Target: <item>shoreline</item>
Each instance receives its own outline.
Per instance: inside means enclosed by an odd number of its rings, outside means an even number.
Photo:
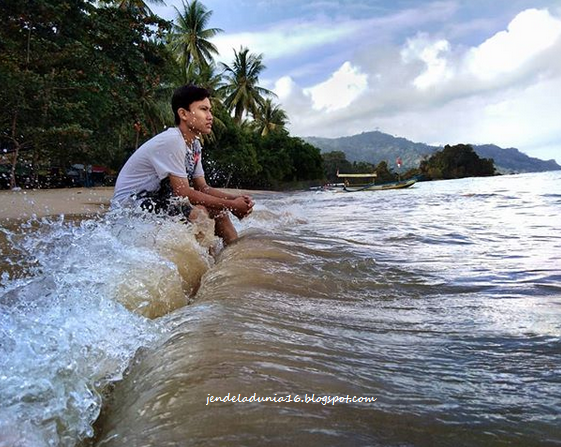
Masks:
[[[113,187],[82,187],[78,188],[38,189],[23,190],[0,190],[0,224],[7,221],[61,215],[79,215],[98,214],[106,212],[109,208],[114,189]],[[231,193],[255,195],[273,193],[269,191],[217,188]]]

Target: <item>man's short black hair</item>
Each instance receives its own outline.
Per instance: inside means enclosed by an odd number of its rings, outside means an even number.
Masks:
[[[190,104],[196,101],[200,101],[210,97],[209,91],[204,88],[191,84],[187,84],[176,89],[173,94],[171,102],[173,112],[176,126],[180,124],[180,118],[178,114],[178,108],[183,108],[189,110]]]

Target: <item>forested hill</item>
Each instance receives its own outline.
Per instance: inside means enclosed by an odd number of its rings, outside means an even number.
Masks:
[[[352,162],[357,161],[365,161],[376,165],[382,161],[387,161],[390,166],[394,165],[396,159],[400,156],[405,170],[418,167],[423,158],[443,148],[422,143],[416,143],[404,138],[397,137],[378,131],[373,131],[347,137],[333,138],[307,137],[302,139],[319,148],[322,153],[334,151],[341,151],[345,153],[347,159]],[[492,158],[498,171],[503,173],[518,172],[538,172],[556,170],[561,170],[561,166],[553,160],[546,161],[531,157],[514,148],[503,149],[495,145],[472,145],[476,153],[482,158]]]
[[[502,171],[509,172],[536,172],[560,170],[561,166],[553,160],[543,160],[526,155],[515,148],[509,148],[503,149],[493,144],[473,146],[474,149],[481,158],[492,158],[495,162],[496,167]]]

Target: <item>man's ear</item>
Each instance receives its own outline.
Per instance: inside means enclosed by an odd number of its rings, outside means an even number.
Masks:
[[[187,120],[191,113],[189,110],[181,107],[181,108],[178,109],[178,114],[181,119],[186,120]]]

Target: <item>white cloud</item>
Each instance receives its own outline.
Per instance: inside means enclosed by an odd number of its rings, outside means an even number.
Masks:
[[[276,93],[280,100],[288,99],[293,91],[297,86],[290,76],[284,76],[278,80],[275,84],[274,91]]]
[[[529,9],[521,12],[510,23],[507,29],[496,34],[477,47],[470,50],[467,54],[465,60],[468,71],[480,79],[487,80],[493,79],[506,73],[510,73],[517,70],[537,55],[554,44],[561,35],[561,20],[554,17],[546,10]]]
[[[297,116],[304,111],[309,111],[312,107],[311,98],[303,92],[303,90],[296,84],[292,78],[288,76],[285,76],[277,80],[273,89],[284,109],[288,111],[292,117]]]
[[[347,107],[363,93],[366,89],[368,84],[367,79],[367,75],[363,73],[356,67],[347,61],[327,80],[303,91],[312,98],[314,110],[321,110],[332,111]]]
[[[498,89],[510,88],[518,84],[536,82],[534,78],[552,70],[556,62],[551,57],[561,48],[561,19],[554,17],[546,10],[529,9],[521,12],[510,22],[506,30],[498,32],[480,44],[467,49],[460,47],[453,48],[448,39],[434,38],[425,33],[419,33],[413,38],[408,39],[400,53],[403,64],[416,70],[415,78],[409,81],[419,90],[430,90],[433,101],[451,100],[456,97],[468,94],[475,94]]]
[[[402,46],[388,44],[380,46],[367,42],[363,51],[348,55],[349,59],[322,82],[311,86],[302,86],[289,77],[278,79],[274,89],[291,120],[291,132],[302,136],[311,135],[333,137],[348,135],[376,129],[417,141],[446,144],[469,143],[479,144],[490,143],[531,151],[543,158],[556,158],[561,161],[561,122],[558,118],[561,89],[561,18],[546,10],[527,10],[521,12],[503,29],[470,47],[461,46],[443,34],[432,36],[426,33],[418,33],[408,38]],[[557,143],[560,153],[548,154]]]
[[[277,25],[273,28],[258,32],[249,32],[230,34],[221,34],[212,39],[216,46],[222,60],[230,60],[233,56],[233,49],[239,50],[240,46],[248,47],[252,53],[264,53],[268,60],[292,55],[326,44],[332,43],[351,35],[355,29],[352,23],[342,23],[334,25],[333,23],[296,23],[290,20]]]
[[[413,84],[420,89],[424,90],[434,85],[437,85],[452,78],[454,73],[444,55],[450,51],[450,45],[448,41],[442,39],[431,42],[426,34],[422,33],[412,39],[408,39],[405,48],[401,51],[402,60],[406,63],[417,60],[422,61],[426,66],[425,71],[418,76],[413,80]]]
[[[561,121],[557,119],[561,98],[561,5],[545,0],[518,0],[514,2],[476,2],[479,6],[456,0],[405,2],[413,8],[385,7],[384,2],[354,1],[349,2],[313,0],[309,2],[285,1],[243,1],[226,8],[220,0],[208,0],[218,20],[223,13],[231,20],[243,13],[254,19],[259,14],[264,17],[255,30],[255,19],[246,27],[244,16],[235,21],[235,29],[253,30],[249,32],[217,35],[213,40],[220,52],[220,60],[231,63],[234,50],[246,45],[252,53],[263,53],[268,68],[261,81],[278,94],[278,100],[291,119],[290,129],[295,135],[341,136],[377,129],[415,140],[433,143],[486,142],[521,148],[561,148]],[[520,3],[526,8],[548,5],[546,9],[527,9],[511,15],[511,23],[501,21]],[[289,20],[276,21],[280,10]],[[228,29],[220,19],[212,24]],[[561,163],[561,154],[555,154],[556,159]],[[175,4],[180,6],[179,0],[169,0]]]
[[[372,40],[371,45],[391,39],[393,34],[408,29],[414,29],[437,20],[444,20],[452,15],[457,8],[456,1],[434,1],[416,8],[406,9],[389,14],[372,14],[371,8],[378,9],[368,3],[348,2],[348,14],[335,14],[335,11],[340,9],[340,2],[327,2],[332,8],[327,8],[322,2],[307,4],[304,10],[314,10],[318,13],[312,18],[305,13],[298,19],[284,20],[273,24],[265,22],[260,30],[255,29],[250,32],[230,33],[219,34],[212,39],[219,52],[218,60],[228,63],[233,59],[233,50],[238,50],[241,46],[248,47],[252,53],[264,53],[267,62],[283,58],[288,62],[291,56],[297,56],[309,52],[309,63],[321,71],[324,66],[320,60],[330,56],[321,51],[324,46],[331,45],[329,52],[332,57],[339,57],[351,58],[353,52],[361,46],[365,38]],[[295,76],[300,69],[298,65],[289,68],[291,76]],[[320,50],[319,54],[312,54],[310,51],[315,49]],[[286,10],[293,9],[287,3]],[[362,18],[351,18],[354,10],[354,16]],[[357,10],[365,15],[357,15]],[[326,12],[332,10],[332,15]]]
[[[482,114],[480,121],[480,132],[487,141],[493,141],[500,145],[514,145],[514,141],[523,146],[547,145],[561,134],[561,122],[558,116],[559,104],[561,104],[561,78],[539,81],[527,88],[514,92],[509,92],[495,101],[489,103],[481,110]]]

